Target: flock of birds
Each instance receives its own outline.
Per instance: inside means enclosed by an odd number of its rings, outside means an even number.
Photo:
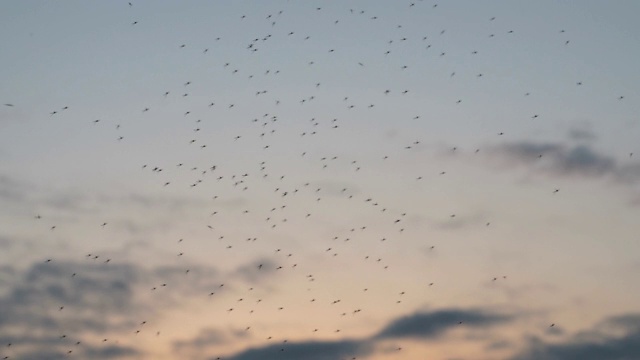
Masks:
[[[312,209],[318,204],[328,202],[335,208],[348,201],[355,219],[358,213],[376,211],[390,229],[384,236],[378,236],[373,229],[381,224],[359,224],[328,238],[320,257],[337,258],[357,238],[372,238],[379,242],[402,246],[397,240],[411,225],[409,212],[372,194],[361,193],[346,186],[339,189],[326,189],[312,178],[300,181],[306,175],[295,168],[271,167],[283,154],[293,157],[313,171],[324,171],[324,176],[330,178],[334,168],[340,169],[340,176],[363,180],[371,162],[363,161],[355,154],[337,155],[331,151],[333,141],[348,138],[342,133],[350,120],[343,117],[324,119],[311,115],[294,138],[288,139],[290,130],[283,128],[288,120],[281,110],[296,107],[304,115],[305,108],[327,94],[317,92],[327,86],[320,78],[307,83],[310,93],[279,96],[268,87],[252,87],[252,80],[262,77],[261,84],[276,84],[279,76],[287,71],[289,64],[283,63],[280,69],[265,69],[260,73],[247,73],[232,61],[223,61],[217,64],[228,75],[243,78],[256,99],[268,98],[269,108],[259,116],[237,121],[245,121],[238,132],[224,141],[229,145],[222,157],[233,158],[234,154],[250,148],[256,158],[252,167],[239,170],[214,162],[206,163],[187,158],[171,165],[158,156],[138,165],[138,170],[144,173],[151,187],[196,192],[201,188],[208,187],[202,194],[212,204],[207,216],[210,220],[201,226],[218,239],[222,249],[230,251],[244,245],[245,254],[255,251],[254,257],[267,260],[254,264],[253,272],[290,272],[305,279],[308,305],[324,302],[328,306],[334,306],[339,317],[355,316],[365,311],[376,312],[364,304],[351,308],[340,307],[344,301],[340,298],[325,299],[321,294],[313,295],[314,282],[320,281],[314,274],[304,273],[304,264],[299,263],[297,254],[281,245],[273,245],[269,251],[253,250],[250,244],[266,241],[260,235],[245,238],[242,245],[230,235],[226,237],[220,229],[224,227],[217,219],[226,216],[246,221],[261,220],[265,229],[286,232],[289,223],[303,224],[323,216]],[[255,22],[268,24],[274,31],[248,40],[245,44],[234,44],[246,48],[246,57],[260,57],[261,52],[273,43],[294,38],[301,43],[314,41],[314,34],[299,34],[295,29],[283,31],[281,21],[288,12],[284,7],[264,15],[260,20],[239,13],[237,20],[241,25]],[[203,119],[207,114],[197,109],[183,108],[179,121],[183,129],[179,146],[185,151],[207,151],[216,145],[210,141],[211,122]],[[385,40],[387,49],[379,54],[377,59],[356,61],[355,67],[365,69],[373,62],[384,63],[393,53],[397,44],[412,41],[426,53],[439,58],[447,57],[447,51],[432,44],[432,39],[446,36],[446,28],[436,33],[427,35],[417,41],[401,35]],[[288,309],[284,306],[262,307],[263,298],[253,296],[260,284],[256,284],[221,305],[229,317],[237,313],[272,312],[274,321]],[[200,79],[185,79],[179,86],[157,92],[157,102],[173,100],[178,105],[182,99],[205,96],[192,88]],[[113,140],[118,146],[134,139],[136,135],[127,133],[130,124],[123,120],[116,122],[98,116],[89,121],[91,131],[113,126],[117,133]],[[246,206],[239,211],[216,205],[224,198],[251,194],[256,189],[263,193],[258,196],[269,199],[259,207]],[[386,107],[384,103],[364,103],[353,96],[340,96],[340,100],[332,105],[348,114]],[[140,319],[137,326],[115,338],[106,337],[100,341],[104,344],[118,343],[123,338],[149,332],[158,337],[162,335],[161,328],[153,328],[153,319]],[[64,348],[70,359],[85,345],[82,333],[58,333],[59,343],[51,346]],[[348,263],[362,261],[375,264],[371,271],[393,271],[393,264],[385,259],[385,250],[376,250]],[[378,164],[391,162],[424,145],[421,139],[417,139],[407,143],[392,153],[385,153],[377,159]],[[351,9],[345,14],[339,14],[326,27],[348,21],[354,16],[366,17],[374,22],[385,14],[371,14],[365,9]],[[209,110],[228,111],[253,105],[230,102],[207,101],[198,106]],[[87,261],[110,266],[120,260],[96,251],[80,255]],[[20,359],[21,347],[8,342],[0,351],[3,359]],[[50,110],[48,116],[51,121],[64,117],[74,110],[74,104],[64,105]],[[51,223],[45,214],[33,214],[37,226],[45,226],[51,231],[57,231],[66,224]],[[173,241],[174,257],[182,259],[190,254],[183,246],[188,241],[186,236]],[[413,89],[376,88],[381,98],[411,94]],[[157,293],[174,286],[168,279],[138,291]],[[503,36],[518,37],[518,29],[503,29],[485,34],[489,39]],[[203,290],[202,297],[212,299],[225,291],[225,283],[220,283],[214,288]],[[413,8],[428,7],[435,13],[440,5],[417,1],[397,5]],[[209,47],[201,49],[202,57],[217,51],[216,46],[223,38],[214,36]],[[136,117],[152,116],[156,110],[154,106],[142,104]],[[572,46],[566,30],[558,29],[557,41],[567,47]],[[301,144],[302,151],[292,155],[287,153],[286,147],[289,140]],[[389,295],[396,304],[401,304],[411,289]],[[95,226],[97,231],[108,231],[112,223],[107,219]],[[62,313],[75,311],[67,304],[56,304],[55,311]],[[263,339],[267,342],[280,341],[285,345],[289,339],[277,339],[277,334],[270,334]],[[470,62],[484,49],[471,47],[468,51]],[[313,74],[317,60],[305,60],[308,74]],[[496,274],[489,282],[509,281],[508,274]],[[189,282],[193,269],[185,265],[183,282]],[[190,48],[188,43],[179,43],[174,45],[176,53]],[[321,329],[311,325],[310,336],[324,336]],[[134,28],[145,27],[144,21],[134,19],[129,25]],[[413,70],[410,65],[402,65],[394,71],[405,73]],[[451,106],[464,106],[466,98],[452,100]],[[310,6],[310,12],[324,13],[324,6]],[[41,260],[52,267],[59,259],[52,257]],[[425,280],[425,287],[434,287],[439,279]],[[450,176],[445,168],[433,172],[437,176]],[[480,80],[492,76],[482,72],[472,75]],[[452,154],[464,151],[456,145],[447,150]],[[462,75],[453,70],[445,75],[453,79]],[[494,129],[495,136],[507,137],[506,131]],[[243,325],[243,332],[253,332],[252,323]],[[74,272],[68,275],[71,282],[83,274]],[[435,252],[440,245],[428,244],[428,251]],[[326,53],[331,55],[343,49],[327,48]],[[4,103],[7,108],[16,109],[23,105]],[[551,196],[562,190],[556,187],[548,189]],[[525,116],[533,120],[540,118],[538,112]],[[455,219],[457,214],[448,212],[442,217]],[[422,182],[427,176],[417,175],[413,180]],[[362,293],[369,292],[369,285],[363,282]],[[468,153],[477,154],[483,150],[475,147]],[[533,89],[520,95],[527,97],[534,93]],[[323,331],[338,334],[341,328]],[[498,22],[497,17],[490,17],[486,22]],[[395,29],[402,33],[403,24],[398,24]],[[622,95],[614,95],[620,102],[626,98]],[[577,81],[574,86],[587,86],[581,81]],[[482,221],[485,227],[491,226],[491,221]],[[137,4],[129,2],[128,7],[135,8]],[[413,120],[420,121],[422,116],[416,115]],[[212,196],[209,188],[218,189]],[[318,143],[326,146],[318,151]],[[261,109],[250,109],[258,114]],[[272,153],[272,147],[281,152]]]

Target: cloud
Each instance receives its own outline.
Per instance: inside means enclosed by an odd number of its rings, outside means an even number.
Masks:
[[[175,196],[163,194],[112,194],[107,192],[97,193],[75,188],[60,189],[54,188],[47,184],[36,184],[8,175],[0,173],[0,202],[11,204],[12,206],[0,208],[0,214],[4,213],[13,216],[22,213],[42,216],[43,221],[50,220],[59,221],[63,220],[67,223],[80,224],[89,217],[109,218],[110,227],[123,230],[134,236],[151,235],[158,232],[164,232],[174,222],[187,218],[192,214],[200,214],[211,205],[211,201],[193,196]],[[144,216],[131,217],[132,212]],[[0,242],[0,246],[7,245]]]
[[[470,328],[468,327],[483,328],[500,324],[512,320],[512,316],[493,313],[483,310],[444,309],[431,312],[420,312],[394,320],[373,336],[356,339],[331,340],[323,341],[306,341],[283,343],[248,349],[224,358],[228,360],[267,360],[276,359],[280,360],[297,359],[337,359],[348,357],[366,356],[376,352],[377,345],[388,340],[432,340],[442,335],[450,329],[455,327]]]
[[[640,314],[628,314],[610,318],[598,324],[591,330],[577,334],[563,342],[548,343],[537,338],[532,339],[527,349],[511,358],[511,360],[531,360],[535,359],[556,360],[590,360],[617,359],[621,360],[630,359],[638,359],[640,352]]]
[[[525,142],[503,144],[490,149],[489,154],[506,165],[516,166],[521,165],[532,167],[549,176],[595,178],[609,176],[616,180],[627,183],[640,180],[640,164],[621,164],[612,157],[598,153],[589,146],[585,145],[570,146],[558,143],[538,143],[525,141]]]
[[[210,267],[191,264],[183,264],[191,271],[187,274],[184,267],[172,266],[144,268],[131,263],[105,263],[100,259],[87,258],[82,261],[58,261],[35,263],[24,270],[6,266],[1,273],[7,279],[0,297],[0,343],[12,343],[10,350],[13,358],[30,359],[45,358],[49,359],[66,358],[70,349],[76,357],[95,359],[142,358],[146,354],[134,344],[127,344],[123,334],[133,334],[135,330],[147,331],[139,323],[144,320],[153,321],[166,311],[200,295],[205,300],[212,288],[219,289],[221,279],[245,281],[244,271],[255,268],[255,262],[222,272]],[[443,309],[429,312],[420,312],[394,320],[372,335],[360,338],[319,341],[306,340],[249,348],[224,357],[228,360],[275,359],[322,359],[366,356],[375,352],[389,340],[434,340],[454,328],[486,328],[511,320],[510,316],[477,309]],[[245,332],[224,331],[215,329],[205,329],[193,338],[171,342],[177,354],[198,354],[201,359],[211,354],[212,347],[232,343],[246,336]],[[95,343],[103,338],[119,338],[125,343]],[[263,260],[266,265],[273,266],[268,260]],[[76,341],[81,341],[83,345],[75,346]],[[225,283],[225,289],[234,285]],[[622,327],[620,319],[615,326]],[[151,286],[158,286],[153,292]]]
[[[15,270],[13,267],[6,265],[0,265],[0,294],[3,294],[6,289],[10,286],[12,282],[15,277]],[[0,250],[3,247],[2,242],[2,238],[0,238]]]
[[[8,265],[0,267],[0,344],[10,344],[11,358],[30,359],[47,359],[68,358],[68,351],[81,358],[93,359],[140,358],[145,354],[134,345],[120,344],[110,342],[91,343],[104,338],[119,338],[124,334],[133,334],[135,330],[146,331],[140,324],[143,320],[151,322],[162,317],[166,311],[177,308],[194,299],[206,299],[211,290],[219,290],[221,282],[225,283],[224,289],[233,289],[235,281],[244,281],[243,270],[254,264],[244,265],[228,271],[221,271],[209,266],[187,263],[177,266],[142,267],[132,263],[108,262],[90,256],[81,261],[55,261],[34,263],[24,269]],[[218,341],[233,341],[248,335],[244,332],[217,333],[213,330],[206,330],[194,339],[174,342],[174,350],[195,350],[199,346],[207,346]],[[75,346],[76,341],[81,341],[82,346]]]
[[[39,360],[43,359],[54,360],[60,360],[69,358],[62,350],[56,350],[50,349],[48,350],[44,349],[42,350],[30,351],[26,353],[21,353],[19,358],[23,360]]]
[[[81,329],[85,332],[102,333],[110,330],[125,327],[130,325],[129,314],[143,310],[133,302],[133,285],[139,276],[138,272],[133,266],[121,265],[107,266],[103,264],[89,264],[65,262],[34,264],[21,275],[21,279],[16,281],[6,295],[0,298],[0,306],[4,311],[0,313],[1,330],[8,327],[26,330],[37,328],[49,331],[63,331],[63,329]],[[55,312],[61,305],[73,310]]]
[[[78,192],[77,189],[70,190],[42,189],[42,193],[38,201],[48,207],[57,211],[78,212],[97,211],[98,208],[102,208],[108,205],[113,205],[119,208],[129,208],[134,207],[146,210],[162,211],[169,213],[181,212],[188,209],[201,209],[207,207],[207,201],[202,199],[187,197],[170,196],[159,194],[148,195],[142,194],[115,195],[105,194],[91,194]]]
[[[4,272],[9,278],[0,299],[0,341],[5,344],[11,343],[10,351],[13,357],[23,359],[50,359],[67,358],[69,350],[85,358],[100,359],[122,358],[138,354],[137,350],[112,344],[92,345],[89,339],[123,331],[129,331],[136,326],[138,320],[133,320],[138,316],[148,316],[152,312],[137,299],[134,288],[145,275],[143,270],[131,264],[111,264],[97,263],[87,259],[87,262],[56,261],[44,263],[36,263],[23,270],[7,266]],[[81,341],[82,346],[75,346],[76,341]]]
[[[154,319],[166,309],[195,294],[200,294],[204,297],[209,289],[218,284],[218,271],[212,268],[190,264],[190,271],[188,276],[183,268],[165,266],[148,269],[129,263],[104,263],[102,259],[89,257],[82,261],[56,261],[35,263],[23,270],[10,266],[0,267],[0,282],[3,286],[0,296],[0,343],[11,344],[12,357],[23,359],[49,359],[66,358],[69,350],[82,358],[101,359],[139,357],[141,353],[137,348],[107,343],[91,344],[92,339],[112,338],[118,334],[131,333],[138,328],[141,321]],[[158,297],[151,293],[150,287],[156,285],[160,288],[163,283],[172,288]],[[81,341],[82,346],[75,346],[76,341]]]
[[[418,313],[401,318],[394,321],[388,325],[376,335],[376,339],[414,338],[419,339],[434,338],[439,336],[451,328],[463,325],[467,327],[486,327],[502,323],[511,319],[509,316],[490,313],[480,310],[467,310],[449,309],[426,313]]]
[[[72,346],[68,346],[63,350],[59,350],[47,349],[45,348],[20,354],[19,360],[40,360],[45,359],[49,360],[68,359],[70,355],[76,358],[80,357],[80,358],[101,360],[112,359],[124,359],[134,357],[139,357],[140,352],[130,347],[114,345],[100,347],[96,346],[86,346],[79,348]],[[67,353],[70,349],[73,353]]]
[[[313,360],[338,359],[345,357],[350,357],[365,356],[369,354],[373,351],[373,347],[368,341],[356,340],[338,340],[336,341],[306,341],[294,343],[275,344],[262,347],[245,350],[230,357],[224,357],[229,360],[300,360],[298,359]]]
[[[627,315],[614,316],[607,319],[600,325],[613,330],[621,329],[624,331],[640,333],[640,314],[625,314]]]
[[[111,359],[115,358],[120,359],[127,357],[132,357],[140,355],[140,352],[134,348],[114,345],[103,347],[89,347],[83,351],[85,358],[96,359]]]
[[[43,205],[50,209],[69,211],[87,211],[87,197],[77,192],[68,192],[47,190],[42,187],[35,184],[5,175],[0,174],[0,199],[17,203],[22,203],[26,205]]]

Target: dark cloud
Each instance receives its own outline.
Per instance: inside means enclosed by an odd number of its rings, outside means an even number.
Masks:
[[[418,313],[394,320],[375,335],[358,339],[348,339],[333,341],[305,341],[289,343],[282,343],[249,349],[223,358],[230,360],[272,360],[307,359],[314,360],[366,356],[378,351],[385,352],[384,348],[376,349],[377,345],[389,340],[430,340],[443,335],[446,331],[455,327],[470,328],[485,328],[512,320],[512,316],[499,314],[482,310],[445,309],[432,312],[424,312]]]
[[[366,356],[373,351],[373,347],[368,341],[356,340],[340,340],[336,341],[327,341],[321,342],[311,341],[292,343],[284,343],[249,349],[228,357],[223,357],[228,360],[301,360],[299,359],[313,360],[340,359],[346,357]]]
[[[557,143],[545,143],[521,142],[501,145],[490,149],[489,153],[509,165],[526,165],[531,166],[542,173],[553,176],[576,177],[586,177],[593,178],[609,176],[616,180],[628,183],[640,179],[640,164],[621,164],[612,157],[600,154],[589,146],[585,145],[570,146]]]
[[[377,339],[411,338],[422,339],[438,337],[450,329],[458,326],[473,327],[487,327],[511,320],[510,316],[491,313],[480,310],[465,310],[451,309],[449,310],[443,310],[427,313],[418,313],[401,318],[394,321],[388,325],[376,335]]]
[[[2,334],[0,337],[0,345],[11,344],[12,347],[19,347],[23,345],[37,344],[41,346],[52,346],[59,345],[61,342],[59,336],[47,335],[31,335],[27,334],[21,335],[6,334]]]
[[[107,263],[87,258],[82,261],[57,261],[36,263],[24,270],[6,268],[3,276],[11,278],[0,297],[0,342],[11,344],[12,357],[24,359],[55,359],[67,356],[67,351],[72,350],[77,357],[94,359],[139,358],[144,356],[136,347],[111,343],[93,344],[91,339],[118,338],[138,330],[141,321],[154,319],[157,315],[189,298],[200,295],[204,299],[212,288],[219,289],[221,278],[245,280],[247,271],[256,271],[257,261],[226,272],[193,264],[183,264],[191,270],[188,274],[181,266],[168,266],[146,269],[130,263]],[[376,347],[388,340],[433,340],[453,328],[485,328],[507,321],[512,317],[483,310],[444,309],[430,312],[422,312],[394,320],[373,336],[354,339],[291,342],[252,348],[224,357],[231,360],[274,359],[322,359],[366,356],[376,351]],[[173,342],[173,348],[176,353],[210,355],[210,347],[234,342],[247,335],[243,333],[205,329],[194,338]],[[613,323],[620,328],[626,318]],[[260,260],[268,267],[274,265],[267,260]],[[76,341],[82,341],[82,346],[74,346]],[[234,286],[230,282],[225,288]],[[151,286],[158,286],[153,292]]]
[[[116,345],[111,345],[104,347],[88,347],[82,352],[85,356],[85,358],[94,359],[120,359],[130,357],[137,357],[141,354],[139,351],[133,348]]]
[[[609,318],[600,324],[603,326],[610,329],[621,329],[625,331],[631,332],[635,332],[640,333],[640,314],[625,314],[627,315],[614,316]]]
[[[537,338],[531,340],[527,350],[511,358],[513,360],[531,360],[535,359],[556,360],[601,360],[605,359],[618,360],[640,359],[640,315],[634,314],[629,314],[608,319],[598,324],[592,329],[586,332],[582,332],[563,342],[548,343]]]
[[[8,267],[3,273],[9,277],[8,286],[0,297],[0,343],[12,344],[10,348],[12,357],[23,359],[50,359],[67,358],[69,350],[83,358],[100,359],[123,358],[137,353],[134,349],[108,344],[104,346],[93,346],[86,338],[127,331],[135,327],[137,322],[136,317],[149,315],[150,311],[136,298],[134,288],[145,275],[144,271],[130,264],[109,264],[90,262],[58,262],[36,263],[24,270]],[[81,341],[83,346],[72,346],[77,341]]]
[[[44,359],[51,360],[57,360],[68,359],[68,355],[62,350],[46,349],[31,351],[24,353],[20,353],[19,359],[24,360],[40,360]]]
[[[69,350],[81,358],[100,359],[139,357],[139,351],[133,348],[111,344],[91,345],[91,339],[110,338],[119,334],[128,334],[139,328],[140,321],[154,318],[164,309],[198,292],[204,296],[209,288],[218,284],[215,280],[219,273],[214,269],[202,266],[193,266],[188,276],[182,267],[162,267],[147,269],[128,263],[104,263],[103,259],[88,257],[83,261],[56,261],[35,263],[25,269],[19,269],[9,266],[0,267],[0,282],[3,286],[0,296],[0,344],[13,344],[10,348],[13,357],[23,359],[49,359],[66,358]],[[164,282],[170,290],[156,297],[149,288],[156,285],[160,288]],[[82,346],[70,346],[81,340]]]
[[[95,260],[93,255],[81,261],[64,261],[38,262],[22,270],[9,265],[0,268],[0,345],[11,343],[12,357],[23,359],[49,359],[66,358],[69,350],[82,358],[92,359],[139,358],[143,355],[135,348],[111,343],[91,344],[92,339],[114,338],[140,330],[141,321],[151,321],[167,310],[181,306],[185,300],[197,297],[205,299],[212,290],[221,291],[220,284],[225,282],[225,289],[233,289],[235,281],[244,281],[248,275],[244,274],[254,263],[246,264],[234,269],[222,272],[212,267],[185,262],[179,266],[165,266],[145,268],[132,263],[104,262],[103,256]],[[223,341],[234,341],[247,336],[246,332],[230,331],[223,333],[208,330],[200,334],[196,339],[174,342],[174,349],[196,350]],[[75,341],[81,341],[83,345],[75,348]],[[272,263],[265,260],[267,267],[275,267]]]
[[[542,143],[523,142],[519,143],[504,144],[504,145],[491,149],[520,161],[529,161],[538,159],[539,155],[544,155],[560,153],[563,151],[563,146],[559,144],[549,143]]]
[[[116,345],[104,346],[84,346],[80,347],[71,345],[59,350],[44,348],[23,353],[20,354],[19,359],[24,360],[41,360],[45,359],[49,360],[68,359],[71,355],[75,358],[94,359],[98,360],[115,359],[139,358],[141,354],[140,352],[130,347]],[[73,353],[67,353],[70,349]]]
[[[598,154],[587,146],[580,145],[561,152],[554,153],[552,158],[554,170],[559,173],[570,174],[575,174],[587,176],[600,176],[615,171],[616,167],[616,161],[612,158]]]
[[[0,300],[0,306],[4,311],[0,312],[0,324],[3,329],[7,327],[25,329],[37,328],[49,331],[61,331],[65,329],[81,329],[86,332],[102,333],[115,328],[121,328],[130,324],[128,317],[133,311],[142,310],[134,304],[132,286],[140,276],[134,267],[127,265],[88,264],[64,262],[52,262],[35,264],[19,276],[10,290]],[[52,312],[62,306],[74,310]]]

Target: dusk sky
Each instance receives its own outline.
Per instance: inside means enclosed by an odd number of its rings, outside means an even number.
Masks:
[[[277,0],[253,1],[27,1],[0,1],[0,359],[158,359],[291,360],[295,359],[564,360],[640,359],[640,30],[638,1]]]

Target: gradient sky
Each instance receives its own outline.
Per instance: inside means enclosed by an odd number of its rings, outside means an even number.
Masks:
[[[265,1],[1,1],[0,7],[0,358],[17,359],[380,359],[489,360],[640,358],[640,125],[640,31],[637,1]]]

